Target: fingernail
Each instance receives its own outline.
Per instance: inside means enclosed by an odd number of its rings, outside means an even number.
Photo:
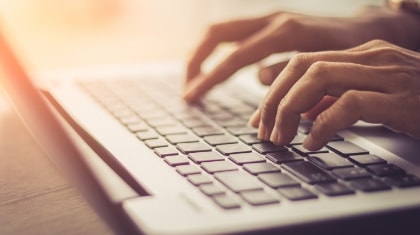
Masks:
[[[194,90],[191,86],[187,86],[183,94],[183,99],[188,102],[191,102],[195,100],[196,96],[195,88]]]
[[[264,68],[263,68],[259,70],[259,75],[258,73],[261,83],[266,84],[271,84],[272,79],[273,75],[270,69]]]

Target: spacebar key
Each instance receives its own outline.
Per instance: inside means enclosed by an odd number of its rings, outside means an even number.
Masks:
[[[245,191],[255,190],[262,189],[262,187],[258,180],[252,176],[245,172],[237,171],[233,171],[229,172],[225,172],[215,173],[215,178],[231,190],[237,193]]]

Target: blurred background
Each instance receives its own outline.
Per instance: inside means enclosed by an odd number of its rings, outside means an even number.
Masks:
[[[84,67],[94,65],[102,65],[134,63],[145,61],[174,60],[185,60],[192,51],[209,24],[226,20],[245,17],[257,16],[279,10],[294,11],[317,15],[347,16],[352,14],[365,4],[382,5],[383,0],[233,0],[178,0],[174,1],[162,0],[13,0],[0,0],[0,22],[7,30],[8,35],[19,55],[31,69],[38,70],[59,69],[73,67]]]

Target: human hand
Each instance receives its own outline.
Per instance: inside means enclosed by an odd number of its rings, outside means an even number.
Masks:
[[[382,40],[374,40],[357,47],[348,50],[305,53],[298,54],[291,60],[273,83],[258,109],[250,119],[250,124],[259,128],[258,137],[265,140],[269,140],[279,145],[284,145],[290,142],[296,134],[301,114],[310,111],[315,119],[310,133],[304,142],[304,147],[310,150],[316,150],[323,146],[340,130],[350,126],[360,119],[370,123],[380,123],[395,131],[404,133],[420,139],[420,65],[420,53],[402,48]],[[331,97],[335,97],[337,101],[331,102]],[[317,106],[323,108],[313,108]]]
[[[391,11],[387,8],[373,7],[368,7],[354,17],[345,18],[318,17],[282,12],[275,13],[267,16],[251,19],[240,20],[217,24],[210,27],[202,42],[195,51],[188,64],[184,95],[184,99],[189,102],[196,101],[215,85],[224,81],[241,68],[259,61],[274,53],[289,51],[299,51],[303,52],[314,51],[346,49],[358,45],[375,38],[381,38],[398,45],[410,48],[417,43],[412,40],[419,37],[414,36],[419,34],[418,25],[411,23],[416,20],[412,15],[401,12]],[[237,46],[236,50],[211,71],[206,74],[201,72],[201,65],[221,42],[235,42]],[[263,68],[260,72],[260,80],[265,84],[271,84],[280,71],[286,66],[287,62],[283,62],[269,67]]]

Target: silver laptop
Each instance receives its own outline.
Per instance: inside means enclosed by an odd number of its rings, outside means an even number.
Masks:
[[[117,234],[191,234],[272,233],[281,234],[336,233],[415,233],[420,209],[420,142],[392,132],[382,127],[361,124],[340,132],[321,151],[309,152],[301,144],[312,123],[302,121],[295,139],[287,146],[276,146],[256,138],[256,130],[246,126],[247,119],[260,102],[261,94],[250,89],[226,84],[217,88],[196,105],[187,105],[180,99],[179,90],[181,80],[177,74],[145,73],[143,69],[102,70],[94,72],[68,72],[54,75],[57,79],[41,89],[31,81],[6,43],[4,35],[0,35],[0,78],[1,86],[49,157],[84,195],[89,203]]]

